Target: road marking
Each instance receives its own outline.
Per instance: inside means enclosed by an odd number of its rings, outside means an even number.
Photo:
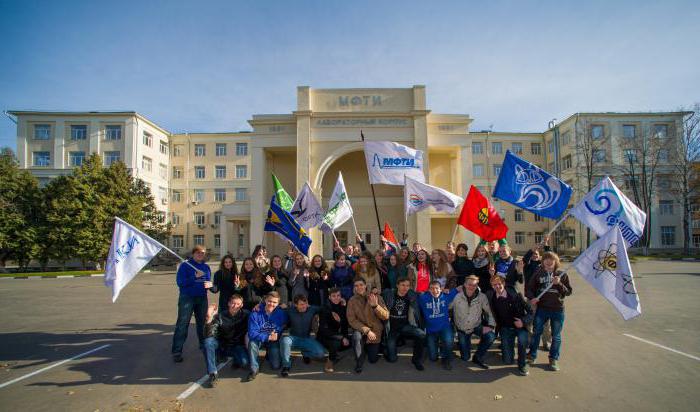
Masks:
[[[193,392],[202,387],[202,386],[210,376],[206,374],[203,376],[177,397],[177,400],[183,400],[190,396]],[[217,372],[220,370],[230,362],[233,358],[228,358],[227,360],[217,365]]]
[[[700,357],[694,356],[666,346],[647,340],[633,335],[624,333],[623,335],[640,341],[666,350],[682,355],[695,360],[700,361]]]
[[[101,346],[74,356],[68,359],[63,360],[38,370],[22,376],[7,382],[0,384],[0,389],[17,382],[30,377],[38,374],[66,363],[80,358],[92,353],[111,346],[110,344],[106,344]]]

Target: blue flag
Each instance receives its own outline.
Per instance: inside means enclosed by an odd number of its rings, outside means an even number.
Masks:
[[[565,183],[531,163],[526,161],[507,151],[497,183],[494,190],[493,197],[503,200],[521,208],[541,216],[556,219],[560,217],[566,209],[573,189]]]
[[[264,227],[264,231],[274,232],[278,233],[290,241],[299,251],[308,256],[308,250],[312,241],[305,231],[292,216],[291,214],[280,207],[275,201],[275,197],[273,195],[270,205],[266,222]]]

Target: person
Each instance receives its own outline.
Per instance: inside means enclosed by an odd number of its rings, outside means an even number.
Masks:
[[[461,243],[457,245],[455,255],[456,253],[455,259],[452,265],[456,278],[456,285],[463,285],[466,277],[474,273],[474,265],[472,261],[467,255],[468,251],[468,247],[465,243]]]
[[[300,294],[308,297],[309,281],[310,274],[307,262],[305,257],[302,253],[296,252],[294,255],[294,265],[289,274],[289,280],[290,296],[293,297]]]
[[[378,294],[371,291],[367,291],[367,285],[365,279],[360,277],[354,281],[354,294],[347,304],[347,316],[349,325],[353,329],[352,338],[352,344],[354,349],[356,362],[355,369],[355,373],[361,373],[365,358],[371,363],[376,363],[378,360],[380,342],[384,327],[383,322],[389,319],[389,313],[383,300]]]
[[[469,361],[471,349],[471,338],[473,334],[481,337],[477,350],[471,359],[473,363],[483,369],[490,369],[484,361],[485,355],[495,339],[495,334],[493,330],[495,326],[495,321],[486,295],[478,290],[479,278],[473,275],[467,277],[461,291],[455,298],[452,304],[454,323],[457,331],[461,360]],[[482,319],[486,320],[482,326]]]
[[[546,236],[543,242],[536,245],[525,254],[523,258],[524,266],[524,285],[528,285],[533,275],[541,265],[541,254],[551,250],[549,243],[549,236]],[[551,333],[550,322],[545,322],[543,333],[541,338],[542,342],[542,346],[545,351],[548,351],[551,343]],[[528,326],[532,334],[532,323]]]
[[[456,246],[454,242],[454,241],[449,240],[446,244],[446,248],[445,250],[446,254],[449,252],[456,253]]]
[[[380,292],[382,287],[380,275],[372,261],[373,257],[369,252],[365,252],[360,257],[354,268],[355,272],[355,276],[354,280],[361,278],[365,280],[368,291],[374,292],[375,290]]]
[[[527,326],[532,320],[533,316],[531,307],[519,292],[515,294],[505,288],[505,281],[502,277],[495,275],[491,279],[492,291],[489,297],[489,303],[496,322],[496,329],[501,338],[502,346],[501,350],[503,363],[510,365],[514,363],[514,344],[517,337],[518,359],[518,373],[526,377],[529,373],[529,367],[526,360],[526,352],[528,345],[528,335]]]
[[[412,264],[408,266],[407,273],[409,279],[411,283],[411,288],[418,293],[423,293],[428,291],[430,282],[433,280],[432,267],[431,263],[425,250],[421,249],[416,253],[416,261]]]
[[[414,263],[415,257],[415,256],[411,250],[404,246],[399,251],[399,264],[407,268],[410,264]]]
[[[264,310],[253,311],[249,316],[248,331],[248,337],[249,341],[248,350],[250,365],[250,372],[247,377],[247,381],[251,381],[255,379],[259,370],[258,354],[261,347],[267,348],[267,357],[273,370],[280,369],[280,340],[282,332],[288,320],[285,310],[279,307],[280,297],[278,293],[273,291],[265,297]]]
[[[211,269],[205,262],[206,248],[201,245],[196,245],[192,251],[192,257],[179,266],[176,277],[176,281],[179,289],[178,311],[171,351],[173,361],[178,363],[183,361],[182,353],[184,344],[187,338],[190,321],[194,313],[200,350],[204,347],[204,327],[208,307],[207,290],[213,286],[211,279]]]
[[[416,255],[419,251],[424,250],[420,242],[414,242],[412,246],[412,252]]]
[[[488,241],[487,247],[488,245],[488,252],[494,262],[499,256],[499,250],[500,242],[496,240],[493,241],[489,242]]]
[[[253,252],[252,257],[254,261],[255,265],[259,272],[264,273],[268,272],[270,268],[270,262],[267,256],[267,248],[263,245],[256,245]]]
[[[354,272],[346,258],[346,254],[338,254],[331,270],[331,277],[330,281],[331,287],[339,288],[343,299],[348,300],[350,299],[353,293],[353,286]]]
[[[251,257],[248,257],[243,260],[241,267],[241,275],[246,281],[249,285],[253,283],[259,271],[256,266],[255,260]]]
[[[310,274],[309,278],[308,303],[311,305],[320,307],[326,300],[330,282],[328,266],[321,255],[314,255],[311,261],[311,266],[309,270]]]
[[[287,252],[284,257],[284,263],[283,267],[285,271],[285,272],[290,273],[294,266],[294,264],[295,248],[291,242],[288,242],[288,248]]]
[[[393,253],[385,253],[383,249],[379,249],[375,251],[373,258],[374,258],[373,265],[375,269],[378,273],[380,281],[380,286],[379,290],[381,291],[388,287],[390,283],[388,277],[388,263],[389,257],[393,255]]]
[[[451,265],[454,264],[454,263],[456,259],[456,251],[448,250],[446,251],[447,261],[447,262],[451,264]]]
[[[560,260],[556,253],[550,251],[543,254],[542,265],[533,276],[526,288],[526,294],[531,304],[536,307],[533,329],[533,334],[528,357],[533,364],[537,356],[537,350],[545,322],[550,320],[552,339],[549,354],[549,363],[551,370],[556,371],[560,369],[558,362],[561,348],[561,334],[565,318],[564,311],[564,298],[572,294],[572,289],[568,275],[560,269]]]
[[[516,283],[523,283],[523,277],[524,263],[520,260],[516,260],[512,255],[510,247],[505,242],[498,248],[499,257],[495,262],[494,266],[495,268],[495,274],[504,278],[506,284],[506,288],[510,289],[512,293],[517,293],[516,288]]]
[[[325,351],[320,342],[310,336],[313,319],[318,315],[320,308],[316,306],[309,306],[308,300],[306,296],[300,294],[293,297],[293,301],[294,305],[287,310],[287,314],[289,321],[289,335],[282,337],[280,344],[282,367],[280,374],[281,377],[288,377],[291,366],[291,350],[295,349],[300,350],[304,359],[312,359],[323,360],[325,356]]]
[[[342,298],[340,289],[336,288],[330,288],[328,302],[322,307],[319,316],[319,327],[315,338],[327,349],[329,356],[323,371],[330,373],[334,372],[335,363],[339,360],[338,356],[338,352],[351,346],[348,337],[348,324],[346,308],[346,301]]]
[[[426,338],[427,342],[429,359],[434,362],[438,360],[438,344],[441,349],[440,354],[443,368],[447,370],[451,370],[452,350],[454,335],[449,316],[449,308],[451,304],[458,292],[457,289],[453,289],[446,293],[443,293],[439,280],[430,281],[429,292],[424,293],[420,296],[418,301],[426,327]]]
[[[479,281],[479,287],[482,293],[485,293],[491,290],[490,281],[491,271],[495,273],[495,269],[493,266],[493,261],[484,244],[480,243],[476,248],[472,258],[472,262],[474,267],[474,275],[478,277]]]
[[[284,268],[283,260],[279,255],[275,255],[271,258],[270,269],[267,274],[275,279],[276,285],[275,289],[280,295],[280,305],[283,309],[287,307],[288,297],[288,289],[287,285],[288,279],[288,275]]]
[[[418,304],[418,297],[414,292],[410,290],[410,281],[405,277],[400,277],[397,281],[397,286],[396,290],[386,289],[383,297],[389,312],[389,319],[386,325],[386,359],[389,363],[397,362],[397,343],[399,339],[413,339],[413,346],[412,363],[418,371],[424,370],[423,361],[423,356],[426,334],[422,327],[423,322],[420,308]]]
[[[269,292],[276,291],[281,287],[281,285],[274,272],[270,270],[264,273],[257,268],[255,270],[255,277],[248,293],[249,298],[248,307],[254,307],[261,303]]]
[[[215,387],[218,379],[217,366],[217,355],[232,356],[232,368],[245,368],[249,365],[245,339],[248,329],[249,312],[243,309],[243,299],[241,295],[235,294],[230,297],[225,309],[217,313],[217,305],[209,305],[205,330],[205,360],[209,377],[209,383],[211,387]]]
[[[435,249],[432,253],[432,267],[433,279],[439,282],[442,289],[452,289],[457,286],[456,279],[452,266],[447,260],[446,252],[440,249]]]
[[[218,306],[220,311],[226,311],[230,297],[235,294],[243,295],[248,283],[239,275],[237,266],[235,260],[232,255],[225,255],[222,259],[220,265],[220,269],[214,273],[213,284],[209,291],[213,293],[219,293]]]
[[[407,277],[407,269],[405,265],[401,264],[399,257],[395,254],[389,255],[389,263],[387,267],[387,286],[386,284],[383,292],[386,292],[388,290],[396,290],[397,284],[398,279]],[[410,287],[410,281],[409,284]]]

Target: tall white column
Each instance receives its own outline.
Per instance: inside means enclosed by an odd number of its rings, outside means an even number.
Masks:
[[[54,127],[54,151],[52,160],[54,169],[64,169],[66,164],[65,159],[65,122],[61,120],[56,120]]]
[[[219,226],[220,232],[219,230],[220,240],[220,256],[223,257],[228,251],[228,227],[229,223],[226,219],[223,213],[220,219]]]
[[[251,147],[251,176],[250,197],[250,221],[249,240],[250,250],[252,251],[255,245],[263,243],[264,216],[267,211],[264,200],[265,186],[265,170],[266,164],[264,150],[262,147]]]
[[[89,141],[89,151],[88,156],[93,153],[100,154],[100,122],[97,120],[91,120],[89,127],[88,135]]]

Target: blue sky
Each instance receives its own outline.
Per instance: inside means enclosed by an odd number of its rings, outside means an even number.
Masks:
[[[694,1],[608,1],[596,2],[498,1],[462,2],[298,1],[185,1],[12,1],[0,0],[0,109],[67,110],[136,110],[172,132],[249,130],[247,121],[253,114],[288,113],[295,109],[296,87],[406,87],[425,83],[429,109],[437,113],[468,113],[474,118],[473,131],[490,127],[499,131],[543,131],[551,118],[562,119],[576,111],[641,111],[672,110],[700,101],[700,9]],[[15,147],[15,125],[3,115],[0,119],[0,146]]]

